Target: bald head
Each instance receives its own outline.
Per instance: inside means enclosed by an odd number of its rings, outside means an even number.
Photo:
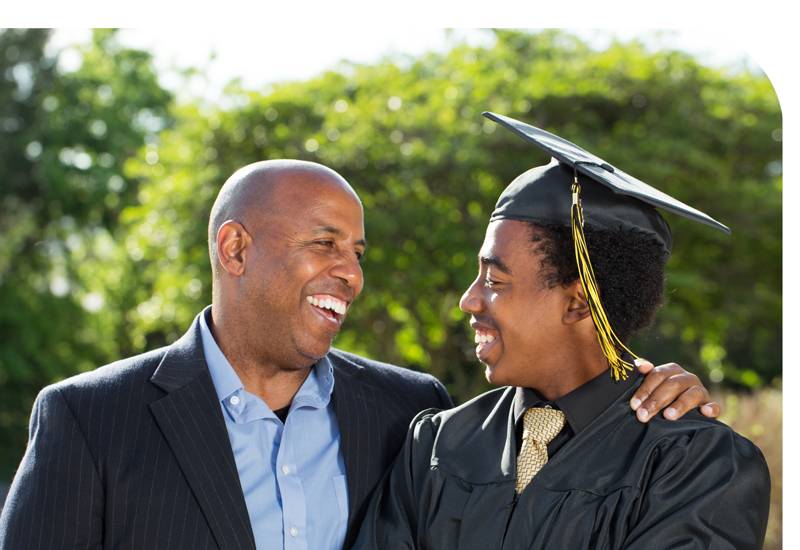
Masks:
[[[350,185],[336,172],[322,165],[311,162],[295,160],[269,160],[255,163],[247,166],[234,173],[221,188],[210,214],[208,235],[209,249],[212,268],[216,266],[218,255],[216,239],[221,226],[230,220],[237,221],[250,231],[257,231],[258,226],[282,211],[281,206],[291,199],[296,207],[296,201],[304,196],[308,196],[303,188],[322,184],[341,187],[358,200],[357,195]]]
[[[326,354],[350,306],[363,287],[363,273],[359,263],[366,247],[361,202],[348,183],[331,169],[309,162],[278,160],[253,164],[238,171],[225,183],[212,209],[209,226],[209,244],[213,275],[212,307],[213,333],[226,357],[252,366],[255,371],[293,371],[306,368]]]

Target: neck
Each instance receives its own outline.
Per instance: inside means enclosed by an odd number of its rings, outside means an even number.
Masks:
[[[237,327],[236,318],[225,314],[225,310],[213,305],[209,328],[219,348],[241,381],[245,390],[263,400],[271,410],[276,410],[290,405],[294,397],[310,373],[313,363],[305,367],[283,368],[278,364],[253,352],[258,349],[247,340],[248,332]]]
[[[554,361],[547,368],[543,369],[545,376],[538,376],[531,387],[543,400],[552,401],[560,398],[593,379],[609,368],[608,363],[595,336],[595,340],[579,345],[572,345],[561,354],[553,354]]]

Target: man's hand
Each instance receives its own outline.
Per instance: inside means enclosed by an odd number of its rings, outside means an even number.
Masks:
[[[645,359],[637,359],[635,363],[640,373],[647,375],[644,381],[630,401],[631,408],[637,412],[637,418],[642,422],[646,422],[667,406],[663,414],[666,419],[675,420],[683,416],[687,411],[702,405],[700,410],[703,415],[710,418],[717,418],[720,413],[720,407],[716,402],[711,402],[708,392],[696,375],[686,371],[674,362],[656,367]]]

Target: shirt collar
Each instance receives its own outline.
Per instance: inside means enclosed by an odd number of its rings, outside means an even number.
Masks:
[[[545,401],[539,398],[531,388],[517,388],[514,403],[514,412],[515,424],[519,425],[525,412],[532,407],[548,407],[561,410],[564,414],[567,422],[575,434],[584,428],[636,382],[640,375],[636,368],[628,376],[626,380],[615,381],[607,370],[565,395],[553,401]]]
[[[238,391],[244,388],[238,376],[219,348],[209,328],[206,317],[211,315],[211,305],[205,309],[200,317],[200,327],[203,349],[209,369],[219,400],[222,401]]]
[[[207,316],[211,316],[211,305],[205,309],[200,317],[200,329],[204,353],[219,400],[223,402],[233,394],[243,389],[243,385],[238,376],[218,346],[208,326]],[[309,406],[317,408],[327,406],[330,400],[334,385],[334,373],[332,364],[326,355],[316,363],[313,371],[307,378],[295,396],[292,403],[292,409],[298,406]]]

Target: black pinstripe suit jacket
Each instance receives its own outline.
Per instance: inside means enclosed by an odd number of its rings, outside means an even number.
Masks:
[[[17,472],[0,519],[0,549],[124,548],[149,549],[255,549],[255,544],[233,454],[216,392],[203,353],[198,318],[189,331],[172,346],[109,365],[43,389],[33,407],[28,448]],[[345,549],[353,544],[374,488],[402,446],[410,422],[417,412],[428,407],[449,408],[452,404],[443,386],[433,377],[332,349],[329,356],[335,370],[333,400],[339,422],[348,483],[350,514]]]

